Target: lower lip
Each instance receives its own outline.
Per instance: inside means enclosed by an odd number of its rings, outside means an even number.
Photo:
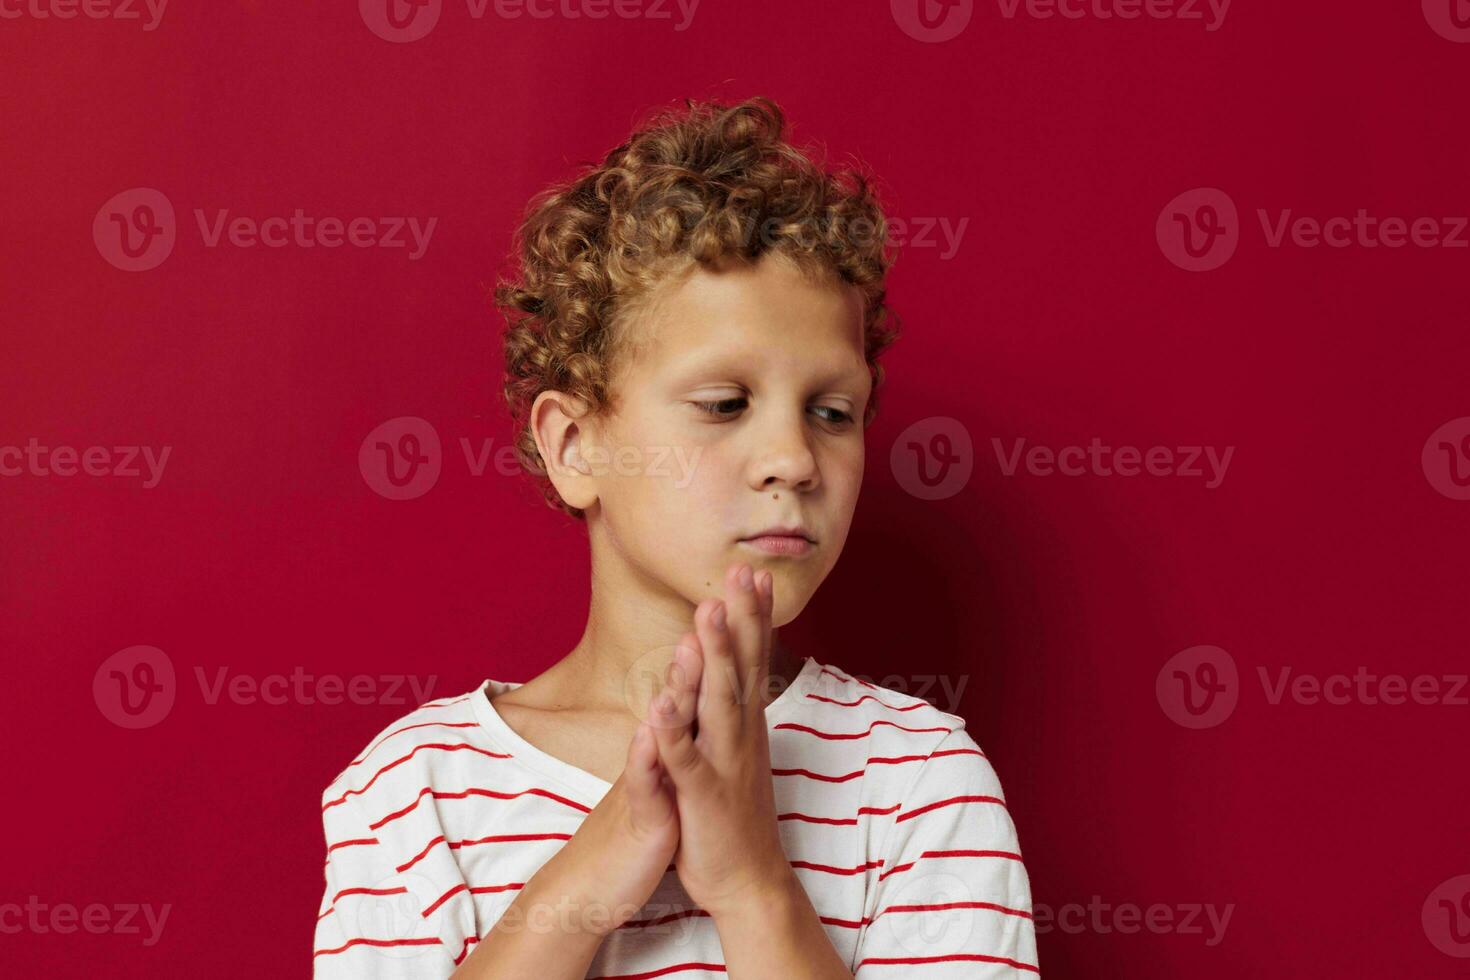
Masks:
[[[813,543],[801,537],[789,536],[762,536],[749,539],[742,539],[742,542],[770,554],[790,556],[798,556],[807,554],[813,547]]]

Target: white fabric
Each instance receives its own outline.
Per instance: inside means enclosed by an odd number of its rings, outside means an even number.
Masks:
[[[766,710],[779,829],[785,852],[837,951],[859,980],[994,980],[1038,976],[1029,880],[997,776],[958,717],[898,691],[871,685],[807,657],[797,678]],[[326,885],[315,936],[314,975],[319,980],[420,980],[448,978],[514,899],[518,890],[569,838],[611,785],[528,744],[503,722],[487,696],[520,686],[489,679],[473,693],[426,703],[388,727],[324,791],[322,803],[327,852]],[[646,974],[685,980],[724,976],[721,946],[712,919],[690,901],[671,869],[641,912],[603,941],[587,977],[610,978]]]

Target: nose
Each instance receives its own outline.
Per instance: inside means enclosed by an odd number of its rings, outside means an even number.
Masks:
[[[820,484],[820,471],[811,448],[804,410],[798,409],[771,416],[749,430],[757,445],[750,466],[750,484],[756,490],[786,488],[795,491],[808,491]]]

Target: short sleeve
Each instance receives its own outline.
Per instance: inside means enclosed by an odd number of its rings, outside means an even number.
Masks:
[[[1039,976],[1029,880],[1021,855],[1017,833],[992,766],[962,725],[946,734],[921,765],[913,783],[903,795],[881,846],[883,860],[876,887],[868,895],[856,959],[855,980],[1012,980]]]
[[[391,851],[359,813],[351,797],[327,806],[322,815],[326,840],[325,890],[315,929],[312,977],[322,980],[445,980],[468,953],[472,943],[449,898],[462,896],[465,888],[434,881],[412,869],[400,870]]]

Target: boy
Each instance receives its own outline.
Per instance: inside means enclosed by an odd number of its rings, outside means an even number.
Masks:
[[[383,731],[323,793],[327,887],[316,927],[314,968],[317,978],[655,978],[1008,978],[1038,975],[1027,873],[995,773],[957,716],[789,651],[774,630],[797,616],[838,561],[856,506],[883,351],[895,338],[884,302],[886,221],[861,174],[830,174],[783,139],[784,115],[768,99],[729,106],[702,102],[656,120],[572,183],[539,196],[519,234],[519,276],[495,289],[506,318],[506,387],[521,460],[551,505],[586,523],[593,568],[592,602],[582,640],[560,662],[525,684],[492,680],[466,695],[429,702]]]

